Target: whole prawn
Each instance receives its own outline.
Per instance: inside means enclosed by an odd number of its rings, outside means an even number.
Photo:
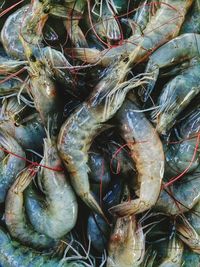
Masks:
[[[5,205],[5,217],[6,225],[12,237],[16,238],[18,240],[23,244],[32,247],[37,250],[45,249],[55,246],[56,241],[48,237],[43,234],[36,232],[30,223],[29,224],[24,210],[23,201],[24,198],[23,193],[26,188],[31,182],[35,175],[33,169],[27,168],[21,172],[16,180],[9,190],[6,198]]]
[[[77,219],[77,215],[78,209],[76,197],[73,191],[71,186],[67,180],[67,178],[62,169],[62,165],[61,160],[58,155],[56,144],[54,140],[48,136],[48,138],[44,139],[44,157],[41,164],[45,166],[50,166],[56,170],[50,170],[47,168],[42,168],[38,174],[38,178],[41,184],[41,190],[44,192],[45,198],[41,198],[32,188],[28,188],[26,192],[26,207],[29,218],[32,224],[37,231],[46,235],[52,238],[57,239],[62,237],[70,231],[75,225]],[[61,170],[57,171],[56,168]]]
[[[164,172],[164,156],[162,144],[155,130],[142,112],[137,112],[139,107],[129,100],[126,100],[119,111],[116,116],[117,123],[119,124],[121,135],[125,140],[131,152],[132,157],[135,163],[137,172],[137,178],[139,186],[139,198],[123,203],[111,208],[110,211],[115,214],[119,216],[125,216],[137,213],[143,212],[151,208],[156,202],[160,194],[161,184]]]

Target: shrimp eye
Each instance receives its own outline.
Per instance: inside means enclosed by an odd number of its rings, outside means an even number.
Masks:
[[[43,11],[45,14],[49,13],[50,11],[50,7],[48,6],[44,8]]]
[[[19,123],[16,122],[14,123],[15,127],[19,127]]]
[[[40,3],[43,3],[45,1],[43,0],[39,0]]]
[[[29,59],[30,59],[31,62],[36,62],[36,59],[34,55],[31,55]]]

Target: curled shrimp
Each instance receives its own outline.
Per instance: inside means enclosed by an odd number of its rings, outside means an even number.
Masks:
[[[12,237],[16,238],[18,240],[23,244],[34,248],[38,250],[55,246],[56,242],[52,239],[48,237],[43,234],[36,232],[30,224],[29,224],[25,213],[23,204],[24,200],[23,192],[30,183],[35,175],[34,169],[27,168],[21,172],[18,176],[16,180],[9,190],[6,198],[5,205],[5,217],[6,225]]]
[[[15,139],[8,134],[8,133],[1,131],[0,134],[0,145],[3,150],[10,152],[11,153],[6,155],[6,151],[4,157],[1,161],[0,166],[1,171],[0,182],[0,203],[4,202],[7,191],[13,182],[16,178],[17,174],[25,167],[25,161],[21,158],[26,158],[25,153]]]
[[[103,214],[99,205],[90,191],[90,186],[88,176],[89,169],[88,166],[88,151],[94,138],[103,127],[103,123],[113,117],[122,104],[126,94],[129,90],[147,82],[146,78],[141,80],[139,75],[138,77],[134,77],[128,81],[124,81],[129,70],[129,62],[133,59],[131,58],[127,63],[122,60],[119,66],[118,63],[107,70],[104,78],[98,83],[89,99],[79,106],[71,115],[61,127],[58,138],[58,149],[61,157],[66,167],[70,174],[72,184],[75,191],[88,206],[94,211],[98,213]],[[123,65],[123,73],[121,73],[121,68]]]
[[[138,110],[138,108],[132,101],[126,100],[117,114],[116,118],[120,128],[121,135],[125,140],[131,152],[131,155],[135,163],[137,171],[137,178],[139,186],[139,198],[123,203],[111,208],[110,211],[115,214],[119,216],[124,216],[143,212],[151,208],[156,202],[160,194],[161,184],[164,172],[164,156],[162,144],[155,130],[142,112],[134,112],[134,110]]]
[[[56,239],[60,238],[69,232],[75,225],[77,219],[77,215],[78,209],[76,197],[62,169],[61,159],[59,158],[56,146],[55,141],[49,137],[46,139],[44,139],[44,157],[41,163],[44,166],[50,167],[56,170],[45,168],[43,168],[39,171],[38,176],[39,181],[41,184],[41,188],[46,198],[41,198],[39,194],[31,187],[27,189],[26,194],[26,207],[29,218],[31,222],[34,227],[38,232],[43,233],[52,238]]]
[[[140,62],[149,56],[153,50],[170,40],[178,35],[181,26],[185,18],[187,12],[193,1],[193,0],[165,0],[161,2],[160,6],[155,14],[146,26],[142,33],[137,32],[137,33],[121,43],[119,46],[113,48],[109,48],[102,51],[102,52],[96,49],[85,48],[77,48],[73,49],[73,56],[85,62],[99,64],[107,66],[119,59],[123,55],[124,57],[128,56],[131,52],[135,51],[134,63]]]

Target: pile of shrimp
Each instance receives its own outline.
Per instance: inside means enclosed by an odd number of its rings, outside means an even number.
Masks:
[[[182,267],[200,267],[200,0],[15,0],[0,0],[0,267]]]

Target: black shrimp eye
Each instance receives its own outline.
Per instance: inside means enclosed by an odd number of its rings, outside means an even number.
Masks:
[[[30,59],[31,62],[36,62],[36,59],[34,55],[31,55],[29,59]]]
[[[44,0],[39,0],[40,3],[43,3]]]
[[[49,13],[50,11],[50,7],[48,6],[44,8],[43,11],[45,14]]]

